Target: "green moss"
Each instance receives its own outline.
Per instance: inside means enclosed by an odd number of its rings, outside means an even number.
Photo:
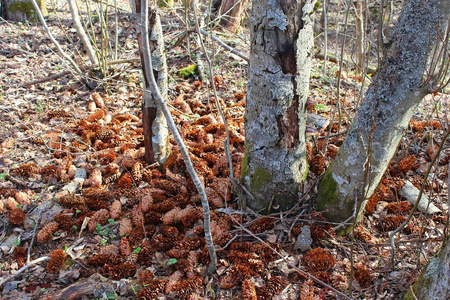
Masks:
[[[314,4],[313,12],[316,12],[322,5],[323,4],[319,1],[316,1],[315,6]]]
[[[354,204],[353,199],[341,199],[340,197],[339,188],[338,184],[333,177],[331,171],[327,170],[321,180],[318,187],[318,194],[317,207],[318,211],[325,211],[323,215],[330,221],[335,222],[341,222],[349,218],[353,213]],[[350,226],[342,229],[339,233],[339,235],[346,235],[351,231],[352,227]],[[343,203],[345,204],[343,208]]]
[[[31,1],[20,1],[18,2],[14,2],[9,5],[8,9],[11,13],[15,13],[14,14],[19,12],[26,16],[28,20],[36,21],[37,17],[35,13],[35,9]],[[44,1],[38,1],[40,7],[43,15],[46,16],[48,15],[48,12],[46,8],[45,3]]]
[[[15,2],[10,4],[9,8],[8,8],[10,12],[15,13],[19,12],[25,15],[29,19],[33,17],[35,12],[35,10],[33,5],[30,1],[26,2],[20,1],[19,2]]]
[[[272,180],[272,176],[270,172],[264,168],[258,167],[254,173],[250,180],[250,187],[251,191],[260,191],[264,186],[264,185]]]
[[[179,70],[176,74],[186,79],[195,74],[196,73],[198,68],[196,64],[193,64],[189,66]]]
[[[431,280],[430,278],[426,278],[427,268],[424,268],[421,273],[417,280],[416,280],[412,286],[412,291],[410,288],[404,297],[404,300],[413,300],[417,299],[417,297],[422,289],[426,290],[430,284]]]
[[[337,206],[339,203],[339,198],[337,197],[338,191],[338,185],[332,176],[332,173],[328,170],[327,170],[320,181],[318,189],[318,201],[317,205],[319,210],[325,210],[329,209],[329,207],[333,206]]]
[[[301,180],[303,182],[307,180],[308,175],[310,166],[306,159],[305,158],[304,162],[303,162],[306,167],[305,166],[305,171]]]
[[[247,154],[244,154],[244,156],[242,160],[241,167],[241,178],[243,178],[249,175],[250,171],[248,164],[248,161]]]
[[[158,0],[158,6],[161,7],[173,7],[174,5],[174,0]]]

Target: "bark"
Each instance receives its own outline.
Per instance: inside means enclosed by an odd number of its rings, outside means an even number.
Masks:
[[[364,0],[357,0],[355,5],[356,5],[355,15],[356,35],[356,64],[357,68],[356,72],[359,74],[364,72],[363,67],[365,52],[366,37],[365,36],[365,10],[366,4]]]
[[[248,0],[223,0],[221,6],[220,11],[220,15],[223,15],[220,22],[220,25],[233,32],[235,32],[239,29],[241,21],[241,16],[245,9]]]
[[[145,87],[143,92],[142,101],[142,116],[144,135],[145,157],[145,161],[150,164],[156,162],[163,163],[168,155],[168,131],[167,122],[160,108],[149,87],[150,87],[149,80],[146,75],[144,61],[142,53],[143,47],[140,26],[137,27],[141,62],[144,76]],[[149,8],[149,27],[150,49],[152,54],[153,72],[160,90],[164,99],[167,99],[167,89],[168,85],[166,60],[164,52],[164,43],[159,14],[157,8],[156,1],[151,1]],[[134,14],[141,11],[141,0],[129,0]]]
[[[307,173],[307,166],[305,148],[305,125],[306,115],[305,104],[309,91],[309,82],[313,41],[313,11],[315,0],[294,1],[280,0],[253,1],[251,24],[251,46],[245,128],[246,136],[245,155],[242,168],[242,182],[253,196],[248,196],[247,205],[253,209],[268,212],[272,209],[286,210],[298,202],[299,184],[304,180]]]
[[[0,0],[1,8],[1,17],[7,20],[14,21],[24,22],[28,20],[34,21],[37,20],[34,7],[31,1],[21,0]],[[45,0],[37,0],[37,4],[38,2],[43,15],[46,16],[48,15],[47,9],[45,4]]]
[[[448,240],[446,246],[438,256],[432,258],[412,287],[404,297],[405,300],[411,300],[415,299],[424,300],[435,300],[448,299],[450,292],[450,240]]]
[[[397,148],[403,133],[406,129],[412,116],[423,97],[433,89],[433,79],[426,86],[421,83],[423,72],[428,66],[427,58],[432,57],[433,48],[436,44],[437,38],[442,39],[448,22],[449,14],[449,0],[439,2],[435,1],[409,0],[404,3],[401,15],[393,32],[391,42],[385,48],[385,53],[378,74],[374,79],[348,131],[347,136],[336,158],[331,164],[319,184],[317,204],[320,211],[325,211],[324,216],[331,221],[340,222],[352,217],[356,207],[356,216],[360,217],[367,198],[373,194]]]

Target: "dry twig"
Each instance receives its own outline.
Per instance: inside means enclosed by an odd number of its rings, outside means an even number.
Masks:
[[[14,274],[11,275],[0,281],[0,287],[4,284],[10,280],[14,278],[32,266],[40,262],[48,260],[51,257],[47,256],[44,256],[30,262],[26,265],[20,269]]]
[[[148,29],[149,25],[148,18],[148,0],[143,0],[141,7],[141,17],[143,52],[146,74],[149,81],[151,92],[159,104],[166,118],[170,130],[173,135],[185,162],[188,171],[200,195],[202,205],[204,213],[204,228],[206,243],[210,258],[209,272],[214,273],[216,269],[217,259],[210,228],[210,212],[209,205],[205,190],[194,168],[188,152],[180,134],[170,113],[168,106],[162,96],[153,73],[153,69],[150,52]]]

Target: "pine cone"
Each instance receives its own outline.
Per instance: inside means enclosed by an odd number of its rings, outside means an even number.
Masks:
[[[51,252],[49,261],[46,268],[47,272],[51,274],[57,274],[59,271],[64,262],[65,256],[64,251],[59,249],[58,249]]]
[[[50,222],[41,229],[36,236],[37,242],[42,243],[47,240],[50,239],[53,234],[58,230],[59,226],[57,222]]]

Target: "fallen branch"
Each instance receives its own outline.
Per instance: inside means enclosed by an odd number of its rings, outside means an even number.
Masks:
[[[99,290],[100,285],[103,289],[106,286],[113,290],[114,285],[112,281],[105,277],[97,273],[88,278],[76,282],[60,291],[55,294],[51,295],[51,299],[58,300],[69,300],[80,299],[84,297],[88,298],[93,299],[94,292]]]
[[[55,80],[66,75],[71,74],[71,72],[69,71],[63,71],[63,72],[56,74],[52,75],[42,78],[32,81],[21,84],[19,87],[27,87],[33,85],[50,81]]]
[[[30,262],[26,265],[20,269],[15,273],[0,281],[0,287],[7,282],[22,273],[29,268],[34,265],[40,262],[48,260],[51,257],[45,256],[44,256]]]
[[[6,175],[6,179],[11,181],[16,184],[20,185],[29,189],[36,189],[33,186],[24,181],[20,179],[15,177],[8,174]]]

